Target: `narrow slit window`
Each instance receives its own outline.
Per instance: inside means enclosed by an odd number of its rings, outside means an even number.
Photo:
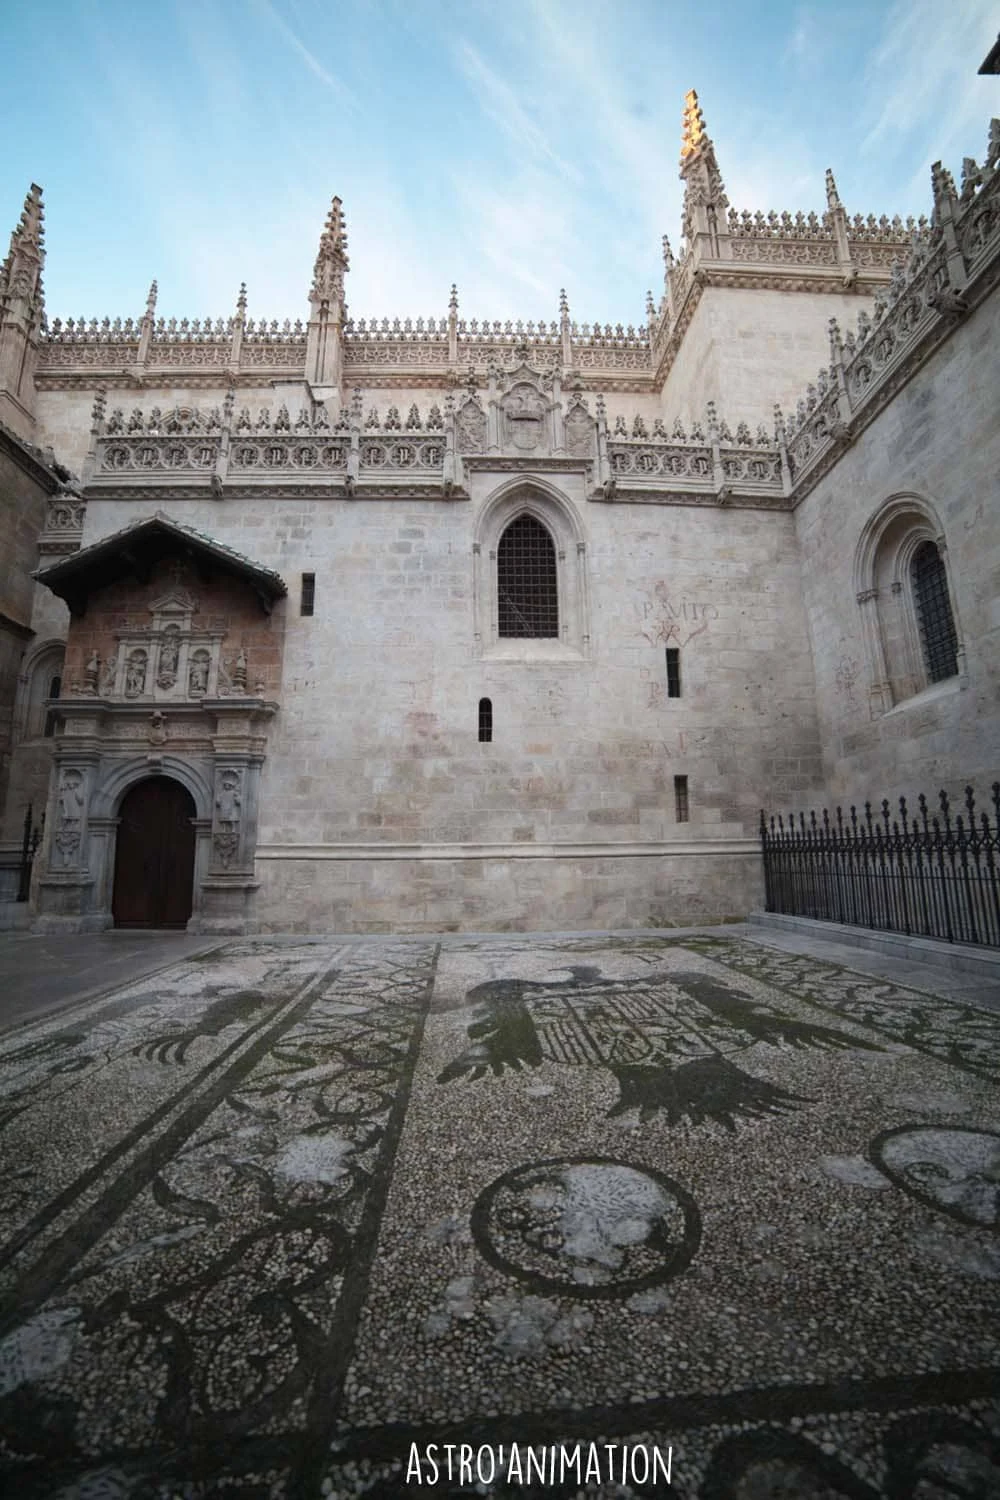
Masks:
[[[480,698],[478,709],[478,739],[480,743],[492,743],[493,729],[493,714],[492,703],[489,698]]]
[[[674,780],[675,802],[675,820],[679,823],[689,821],[689,803],[688,780],[687,775],[675,775]]]
[[[301,574],[300,616],[313,616],[315,603],[315,574],[310,572]]]
[[[679,698],[681,694],[680,655],[679,648],[666,648],[667,698]]]
[[[53,737],[55,733],[56,717],[54,711],[50,710],[46,712],[44,726],[44,737]],[[57,700],[61,695],[61,675],[52,676],[49,686],[48,699]]]

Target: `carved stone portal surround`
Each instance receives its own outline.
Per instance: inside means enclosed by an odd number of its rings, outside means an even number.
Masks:
[[[166,776],[181,782],[195,803],[195,857],[191,932],[243,933],[254,929],[253,908],[260,775],[266,748],[266,728],[278,705],[255,697],[207,697],[165,709],[129,700],[124,692],[118,702],[74,695],[59,701],[65,727],[57,741],[44,844],[37,863],[35,931],[95,931],[111,927],[117,829],[122,799],[135,784],[151,776]]]

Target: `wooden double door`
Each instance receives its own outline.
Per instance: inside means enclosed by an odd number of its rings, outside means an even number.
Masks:
[[[194,872],[196,807],[188,791],[178,782],[162,775],[141,781],[129,790],[121,804],[116,851],[112,910],[115,927],[154,928],[184,928],[192,913]]]

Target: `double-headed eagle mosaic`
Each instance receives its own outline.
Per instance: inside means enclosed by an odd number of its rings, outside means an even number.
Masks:
[[[643,1123],[662,1113],[669,1124],[717,1122],[735,1131],[737,1119],[783,1113],[809,1101],[745,1070],[732,1059],[758,1044],[791,1049],[884,1050],[845,1031],[797,1019],[702,972],[670,971],[633,978],[609,978],[595,966],[568,966],[566,979],[548,981],[498,979],[471,987],[465,998],[476,1014],[467,1031],[469,1045],[438,1074],[440,1084],[538,1067],[544,1062],[608,1068],[619,1084],[619,1097],[608,1113],[613,1117],[636,1107]]]

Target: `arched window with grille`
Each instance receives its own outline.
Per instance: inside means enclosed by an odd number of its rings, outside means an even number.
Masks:
[[[911,587],[925,669],[930,684],[957,675],[957,638],[950,601],[945,566],[937,546],[932,540],[925,540],[919,545],[910,562]]]
[[[523,513],[513,519],[502,534],[497,551],[497,581],[498,633],[500,637],[541,639],[559,637],[558,580],[556,549],[550,534],[544,525],[531,514]]]
[[[950,578],[946,544],[942,526],[933,505],[925,497],[906,492],[891,496],[873,514],[861,532],[855,559],[855,578],[864,644],[869,663],[871,708],[874,715],[884,713],[936,684],[963,678],[966,670],[961,628]]]

